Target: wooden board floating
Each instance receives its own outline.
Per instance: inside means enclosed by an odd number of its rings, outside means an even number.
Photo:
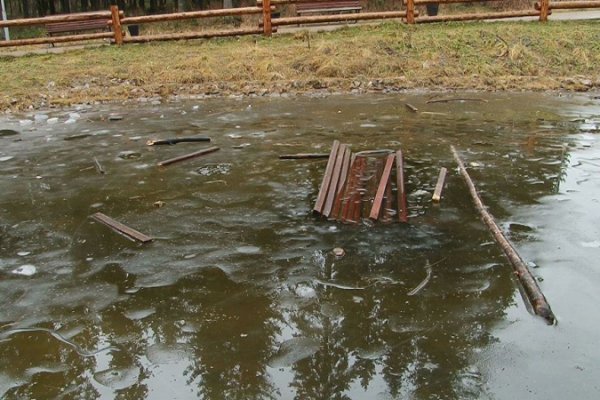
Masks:
[[[404,187],[404,176],[402,152],[390,150],[372,150],[353,153],[348,145],[335,140],[328,157],[328,162],[313,211],[317,214],[329,219],[344,223],[359,223],[362,218],[369,218],[375,221],[390,222],[395,218],[395,214],[399,213],[401,222],[407,222],[406,201],[406,195]],[[393,185],[398,187],[398,200],[394,199]],[[391,179],[395,172],[397,179]],[[398,210],[394,208],[398,203]]]
[[[441,196],[444,185],[447,172],[447,170],[445,167],[441,167],[438,177],[438,178],[432,199],[433,202],[438,202],[441,200]]]
[[[102,213],[99,212],[89,216],[93,219],[109,227],[115,231],[119,233],[132,240],[136,240],[142,243],[149,243],[154,239],[111,218]]]
[[[324,175],[313,211],[317,213],[322,213],[332,176],[336,158],[340,143],[339,141],[335,140],[333,143]]]
[[[161,145],[174,145],[178,143],[184,143],[205,142],[209,142],[212,140],[208,137],[187,137],[185,138],[159,139],[148,140],[146,143],[148,146]]]
[[[287,154],[281,155],[280,154],[279,159],[324,159],[329,158],[329,154],[311,153],[299,153],[297,154]]]
[[[211,153],[219,150],[219,147],[211,147],[191,153],[163,161],[159,162],[157,165],[161,167],[167,166],[175,163],[187,160]]]

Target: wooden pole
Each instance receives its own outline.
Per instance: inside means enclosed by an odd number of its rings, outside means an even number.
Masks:
[[[548,18],[549,6],[549,0],[541,0],[540,3],[540,8],[539,21],[542,22],[547,22]]]
[[[279,18],[272,20],[272,26],[295,25],[304,24],[319,23],[334,22],[353,21],[383,19],[395,19],[404,18],[408,15],[403,11],[388,11],[386,12],[378,12],[345,14],[327,15]]]
[[[240,29],[225,31],[190,32],[167,34],[147,35],[132,37],[125,37],[123,41],[125,43],[145,43],[155,41],[185,40],[196,39],[206,39],[220,37],[226,37],[262,34],[264,30],[256,28],[250,29]]]
[[[460,14],[436,16],[429,16],[419,17],[416,21],[420,23],[446,22],[453,21],[469,21],[476,20],[499,19],[519,17],[538,17],[540,13],[534,10],[519,10],[517,11],[507,11],[483,13],[464,14]]]
[[[262,5],[263,23],[264,35],[268,37],[272,36],[271,13],[271,5],[270,0],[263,0]]]
[[[0,47],[35,45],[43,44],[62,43],[80,41],[103,39],[110,39],[114,38],[113,33],[109,32],[104,32],[100,33],[87,34],[63,36],[39,38],[23,39],[19,39],[8,41],[0,41]]]
[[[259,7],[238,7],[240,8],[208,10],[189,12],[151,15],[130,17],[123,18],[121,22],[123,25],[162,22],[189,19],[230,16],[241,15],[260,14],[264,11]]]
[[[118,46],[123,44],[123,34],[122,30],[121,23],[118,6],[112,4],[111,9],[112,27],[114,35],[115,42]]]
[[[504,252],[512,265],[516,275],[523,287],[526,295],[536,314],[544,318],[548,324],[554,324],[556,319],[547,301],[538,285],[536,280],[531,273],[523,260],[509,241],[502,232],[496,223],[493,217],[487,210],[478,194],[474,184],[465,168],[461,159],[454,146],[451,146],[451,150],[458,165],[460,172],[466,183],[475,206],[479,213],[483,221],[488,227],[494,238]]]
[[[408,24],[415,24],[415,7],[414,0],[407,0],[406,19]]]
[[[163,161],[159,162],[157,165],[161,167],[167,166],[171,164],[190,159],[214,152],[219,150],[219,147],[211,147],[191,153]]]
[[[8,27],[25,26],[42,25],[59,22],[83,21],[106,18],[108,22],[112,14],[108,11],[101,11],[99,12],[81,13],[61,15],[33,18],[13,19],[15,20],[0,21],[0,27]]]

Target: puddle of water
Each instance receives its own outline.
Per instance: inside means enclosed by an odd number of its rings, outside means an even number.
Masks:
[[[278,99],[209,100],[123,109],[109,106],[8,117],[0,121],[0,330],[35,328],[74,332],[68,342],[90,351],[109,349],[81,358],[73,347],[39,334],[7,335],[0,342],[0,395],[6,398],[113,397],[294,398],[556,398],[558,377],[562,378],[564,397],[593,398],[599,351],[595,339],[600,319],[595,308],[600,277],[594,263],[598,246],[598,218],[600,149],[597,144],[600,104],[585,97],[558,98],[537,94],[493,94],[486,103],[426,104],[430,96],[409,95]],[[339,225],[310,215],[327,161],[279,161],[279,153],[326,152],[334,139],[351,144],[354,151],[402,147],[405,155],[411,224]],[[560,323],[550,328],[526,312],[508,264],[477,217],[449,150],[450,143],[458,147],[486,204],[534,270]],[[146,140],[195,136],[209,136],[220,151],[161,169],[155,163],[209,146],[198,142],[146,147]],[[156,239],[149,246],[132,242],[87,218],[98,210]],[[441,166],[450,169],[441,205],[429,201]],[[426,277],[426,263],[432,265],[427,283],[412,295]],[[341,246],[347,255],[336,259],[331,250]],[[403,106],[408,101],[424,113],[412,113]],[[95,159],[106,173],[98,173]]]

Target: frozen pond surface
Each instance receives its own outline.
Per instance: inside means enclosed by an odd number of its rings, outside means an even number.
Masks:
[[[590,95],[564,97],[540,94],[457,94],[340,96],[324,98],[206,100],[126,108],[110,106],[5,116],[0,121],[0,397],[48,399],[280,399],[591,399],[600,397],[600,310],[600,232],[600,100]],[[327,153],[335,138],[357,150],[403,148],[407,166],[410,224],[341,225],[311,216],[326,160],[278,160],[279,153]],[[560,323],[550,327],[527,311],[509,265],[477,215],[448,148],[452,144],[459,149],[486,205],[532,268]],[[172,146],[146,146],[146,140],[198,135],[209,136],[220,151],[161,169],[155,163],[209,146],[201,143],[182,143]],[[156,239],[144,246],[130,241],[88,218],[100,211]],[[450,169],[441,205],[429,201],[441,166]],[[413,296],[407,294],[425,278],[427,261],[433,264],[431,281]],[[427,103],[431,98],[476,97],[485,101]],[[336,260],[330,251],[342,246],[347,256]],[[103,166],[105,174],[97,173],[94,158]],[[411,112],[403,103],[414,104],[420,112]]]

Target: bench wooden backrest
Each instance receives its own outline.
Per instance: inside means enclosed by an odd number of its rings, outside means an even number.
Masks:
[[[341,8],[361,8],[360,0],[342,0],[338,1],[332,0],[334,1],[323,2],[301,3],[296,4],[296,11],[313,10],[323,10]]]
[[[48,33],[55,33],[77,31],[91,30],[102,29],[108,29],[108,21],[105,17],[100,19],[96,19],[81,21],[77,21],[59,22],[47,24],[45,26]]]

